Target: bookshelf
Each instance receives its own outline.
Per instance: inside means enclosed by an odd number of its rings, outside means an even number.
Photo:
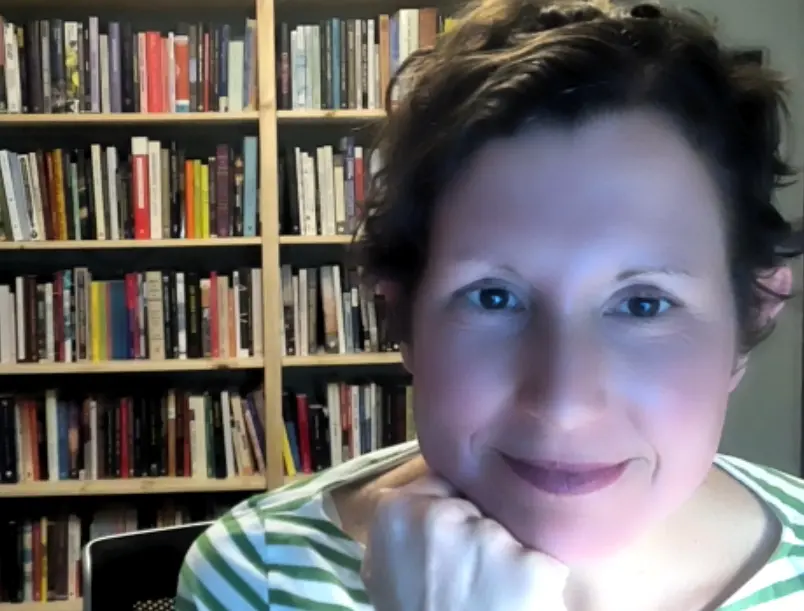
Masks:
[[[0,128],[16,127],[23,128],[66,126],[74,126],[99,127],[120,125],[125,126],[172,125],[189,125],[193,126],[255,124],[259,121],[259,113],[252,111],[240,112],[166,113],[126,113],[68,114],[38,114],[0,115]]]
[[[98,239],[96,228],[83,239],[69,239],[54,228],[38,239],[0,241],[0,251],[18,275],[34,274],[40,277],[78,266],[89,268],[110,260],[119,274],[107,282],[118,282],[123,274],[143,273],[162,262],[179,266],[188,261],[207,261],[207,271],[234,256],[249,257],[250,269],[259,271],[259,284],[250,285],[260,296],[259,354],[206,354],[193,358],[81,359],[63,363],[41,358],[38,362],[0,362],[0,382],[19,383],[27,388],[57,388],[84,380],[104,380],[107,384],[163,376],[179,380],[231,375],[239,385],[244,376],[264,389],[261,407],[264,470],[255,474],[214,477],[141,476],[121,478],[0,483],[0,506],[9,503],[64,502],[132,497],[181,499],[184,495],[245,495],[303,481],[307,473],[286,473],[283,447],[286,437],[284,386],[290,376],[326,376],[330,393],[368,393],[363,387],[336,388],[334,380],[348,371],[402,372],[400,354],[384,345],[380,351],[376,340],[343,350],[343,342],[333,350],[304,349],[290,355],[282,341],[288,316],[283,300],[283,267],[299,258],[294,268],[318,269],[342,258],[353,239],[348,231],[288,232],[282,228],[282,150],[296,137],[286,130],[301,130],[303,140],[326,144],[362,129],[366,133],[385,116],[381,108],[321,109],[285,109],[277,96],[278,44],[283,21],[304,24],[308,9],[315,13],[311,21],[336,16],[337,8],[327,3],[295,3],[278,0],[163,0],[153,7],[137,0],[5,0],[0,3],[0,16],[11,22],[29,19],[82,21],[97,15],[101,25],[116,20],[141,20],[144,28],[166,32],[183,20],[231,22],[242,17],[250,18],[257,63],[249,101],[236,110],[209,108],[184,112],[114,112],[90,112],[87,100],[78,112],[46,113],[0,112],[0,132],[49,139],[66,148],[74,137],[90,160],[88,135],[103,143],[105,134],[135,138],[178,141],[207,135],[227,137],[233,134],[256,135],[257,231],[183,237],[121,235],[112,235],[107,227],[106,239]],[[50,602],[0,603],[0,611],[71,611],[80,609],[80,599]],[[342,0],[349,13],[374,18],[377,11],[367,4]],[[13,152],[28,153],[34,146],[4,144]],[[109,148],[100,151],[105,161]],[[0,188],[3,160],[0,154]],[[182,217],[183,228],[191,221]],[[215,219],[206,218],[210,228]]]

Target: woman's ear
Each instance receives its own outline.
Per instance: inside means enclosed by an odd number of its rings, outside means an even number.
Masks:
[[[760,329],[772,323],[780,313],[785,303],[785,298],[792,293],[793,285],[793,277],[792,272],[788,266],[780,266],[771,273],[760,277],[759,282],[769,293],[762,295],[758,324]],[[730,392],[734,391],[744,377],[750,355],[746,353],[738,356],[735,362],[730,388]]]
[[[412,350],[407,342],[402,342],[400,346],[401,353],[403,365],[408,372],[412,375],[414,374],[414,368]]]
[[[762,296],[762,302],[759,314],[760,318],[759,322],[761,327],[771,324],[781,311],[784,306],[786,296],[791,295],[793,287],[793,277],[791,269],[785,265],[774,269],[769,275],[761,276],[758,281],[770,294]],[[778,295],[783,297],[781,298],[775,297]]]

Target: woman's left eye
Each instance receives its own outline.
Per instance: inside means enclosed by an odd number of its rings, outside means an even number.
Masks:
[[[628,316],[638,318],[653,318],[661,315],[676,306],[673,302],[666,298],[662,297],[633,296],[623,300],[616,307],[614,313],[621,316]]]

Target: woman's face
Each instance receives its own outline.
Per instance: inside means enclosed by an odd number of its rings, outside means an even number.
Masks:
[[[417,428],[426,462],[524,543],[573,564],[611,553],[682,505],[705,479],[716,453],[734,377],[736,328],[718,194],[703,162],[672,125],[653,113],[632,112],[601,117],[574,128],[538,127],[516,138],[489,144],[441,200],[435,222],[429,261],[413,309],[412,342],[405,349],[406,364],[415,376]]]

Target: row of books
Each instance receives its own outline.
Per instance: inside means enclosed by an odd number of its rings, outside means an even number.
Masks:
[[[10,395],[0,397],[0,483],[10,484],[39,481],[122,479],[142,477],[190,477],[196,479],[221,479],[265,473],[264,393],[257,390],[243,396],[236,390],[213,393],[181,392],[171,388],[166,394],[111,397],[90,395],[80,399],[62,398],[55,389],[38,396]]]
[[[257,49],[256,20],[246,19],[244,34],[236,34],[229,24],[179,23],[173,31],[136,31],[129,22],[113,21],[101,24],[97,16],[82,21],[47,19],[16,23],[0,17],[0,33],[4,57],[0,65],[0,112],[17,113],[107,113],[138,112],[149,113],[205,111],[235,112],[257,109]]]
[[[384,296],[363,286],[359,282],[357,270],[347,269],[345,276],[340,265],[325,265],[318,268],[294,268],[286,263],[281,269],[283,317],[282,334],[283,356],[307,356],[319,353],[346,354],[365,352],[399,351],[399,346],[389,334],[387,305]]]
[[[255,237],[259,228],[257,137],[245,136],[240,152],[225,144],[219,144],[207,158],[191,158],[173,142],[167,144],[143,137],[132,138],[130,151],[121,151],[117,147],[92,144],[88,150],[59,149],[21,153],[0,150],[0,240],[11,241],[201,238],[237,236]]]
[[[372,451],[415,439],[416,435],[412,413],[413,390],[411,385],[399,383],[381,385],[374,382],[359,384],[332,382],[327,384],[323,398],[290,391],[283,392],[283,415],[286,439],[283,450],[283,465],[287,475],[320,471]]]
[[[263,310],[261,269],[243,267],[228,274],[213,272],[205,278],[194,272],[159,271],[133,272],[115,280],[94,280],[89,269],[83,267],[58,272],[45,282],[35,276],[17,276],[13,285],[0,285],[0,363],[31,362],[95,362],[136,359],[244,358],[263,355]]]
[[[314,24],[305,24],[292,27],[287,23],[281,23],[278,38],[279,53],[277,58],[278,100],[282,109],[380,109],[385,107],[384,97],[392,76],[407,58],[416,51],[434,46],[439,33],[447,27],[449,21],[434,8],[400,9],[394,15],[384,14],[368,19],[326,19]],[[392,91],[392,101],[398,98],[398,91]]]
[[[352,234],[358,226],[371,178],[378,171],[380,163],[378,153],[355,144],[353,137],[343,137],[336,148],[330,145],[317,147],[314,151],[308,152],[298,147],[289,148],[280,154],[278,168],[279,175],[280,231],[287,235],[327,235]]]
[[[160,506],[144,509],[112,504],[85,515],[64,512],[7,519],[0,523],[0,603],[47,602],[79,599],[82,594],[81,551],[86,544],[96,538],[150,528],[172,526],[219,517],[228,508],[213,504],[198,508],[176,505],[170,501],[163,501]]]

